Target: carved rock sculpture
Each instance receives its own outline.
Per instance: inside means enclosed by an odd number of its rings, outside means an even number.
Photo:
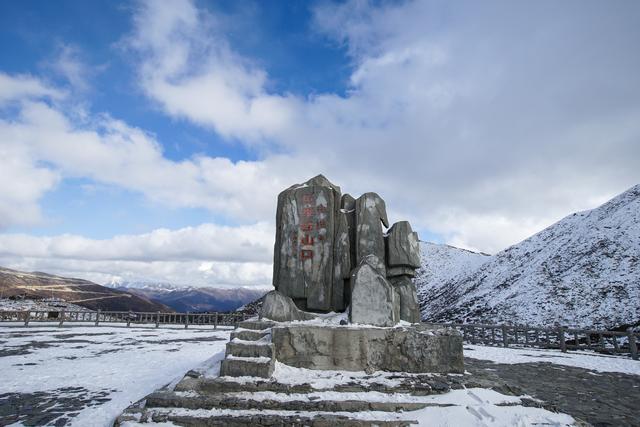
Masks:
[[[275,320],[304,320],[307,311],[316,312],[344,311],[349,309],[350,322],[386,326],[395,325],[398,321],[419,322],[420,318],[415,288],[411,280],[420,264],[418,237],[407,221],[396,222],[385,235],[383,226],[389,227],[385,202],[378,194],[369,192],[355,199],[348,194],[341,195],[340,187],[333,184],[321,174],[304,183],[292,186],[279,194],[277,203],[273,283],[277,293],[270,293],[263,303],[263,316]]]

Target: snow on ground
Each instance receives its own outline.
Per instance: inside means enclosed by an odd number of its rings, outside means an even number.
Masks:
[[[74,387],[87,390],[85,394],[99,396],[107,401],[95,401],[81,409],[70,425],[86,427],[110,426],[116,416],[129,405],[170,382],[180,379],[188,370],[200,365],[215,365],[220,359],[220,354],[229,338],[229,330],[137,327],[131,328],[112,326],[79,326],[65,327],[49,326],[19,327],[0,327],[0,371],[2,375],[0,394],[45,392],[61,395],[67,393],[58,389]]]
[[[521,399],[531,396],[508,396],[489,389],[472,388],[461,390],[455,390],[441,395],[415,396],[402,393],[352,392],[319,391],[306,394],[288,394],[273,392],[229,393],[236,397],[254,400],[296,401],[303,400],[315,401],[358,400],[373,402],[403,402],[426,403],[430,406],[420,410],[394,413],[373,411],[362,413],[334,412],[330,414],[366,420],[409,420],[416,421],[423,426],[454,427],[517,426],[547,425],[556,426],[568,426],[574,424],[574,419],[566,414],[553,412],[540,408],[523,406]],[[388,386],[395,386],[399,384],[399,375],[410,376],[418,374],[377,371],[373,373],[321,370],[313,370],[293,367],[277,362],[273,377],[278,383],[291,384],[300,384],[307,383],[319,390],[333,388],[340,385],[356,382],[360,384],[384,384]],[[171,408],[157,411],[187,416],[244,415],[272,414],[306,416],[310,417],[323,413],[315,411],[247,410],[240,411],[224,409],[201,410]],[[226,377],[227,381],[250,382],[256,379],[249,377]],[[213,366],[205,374],[208,378],[217,375],[218,370]],[[130,423],[122,427],[148,426],[149,424]]]
[[[608,356],[592,352],[580,351],[575,351],[564,353],[558,350],[552,350],[528,348],[507,348],[476,345],[464,345],[464,358],[469,358],[492,361],[496,363],[510,364],[525,363],[546,362],[561,365],[576,367],[599,372],[615,372],[636,375],[640,375],[640,361],[621,356]]]
[[[5,298],[0,298],[0,311],[24,311],[28,310],[35,311],[58,311],[62,310],[71,311],[81,311],[88,312],[93,311],[75,304],[69,303],[59,299],[51,298],[41,300],[23,299],[17,299],[17,300]]]

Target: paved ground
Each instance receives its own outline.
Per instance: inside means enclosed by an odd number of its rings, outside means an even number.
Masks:
[[[614,426],[640,426],[640,376],[617,373],[601,373],[578,368],[547,363],[499,364],[488,361],[465,358],[465,370],[480,376],[495,375],[508,384],[519,388],[525,393],[544,401],[560,412],[566,413],[587,422],[595,427]]]

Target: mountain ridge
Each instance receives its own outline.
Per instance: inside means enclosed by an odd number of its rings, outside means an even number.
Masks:
[[[572,214],[517,244],[506,249],[491,257],[475,269],[463,270],[438,283],[418,280],[421,306],[424,319],[430,321],[456,321],[524,323],[544,326],[559,325],[614,328],[637,323],[640,319],[640,185],[635,185],[597,208]]]
[[[172,311],[168,306],[125,291],[109,288],[84,279],[63,277],[41,272],[26,272],[0,267],[0,291],[3,298],[22,298],[31,299],[58,298],[92,310],[117,311]]]

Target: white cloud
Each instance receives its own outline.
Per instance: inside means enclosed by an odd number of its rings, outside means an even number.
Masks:
[[[96,70],[104,67],[97,67],[93,69],[87,66],[83,60],[81,52],[79,48],[73,45],[65,44],[61,44],[58,49],[55,59],[51,61],[49,65],[54,71],[66,79],[72,88],[78,91],[83,92],[87,91],[90,87],[89,80],[90,77]]]
[[[189,0],[180,0],[164,6],[152,1],[141,2],[135,18],[135,32],[127,42],[143,59],[140,68],[140,80],[143,88],[149,97],[159,103],[166,112],[173,116],[187,118],[201,125],[213,128],[222,135],[257,142],[275,135],[292,123],[297,100],[285,95],[272,95],[265,92],[266,73],[234,53],[219,30],[219,18],[196,8]]]
[[[271,282],[271,267],[273,240],[272,227],[264,222],[249,226],[231,227],[207,224],[175,230],[159,229],[149,233],[137,235],[120,235],[109,239],[97,240],[75,235],[64,235],[49,237],[39,237],[22,234],[0,234],[0,262],[7,267],[31,271],[37,270],[57,273],[63,275],[86,278],[104,283],[114,279],[171,281],[178,284],[199,285],[228,285],[269,286]]]
[[[80,278],[102,284],[127,281],[132,282],[140,281],[169,283],[186,286],[210,286],[215,287],[222,286],[235,287],[242,286],[262,288],[267,288],[271,286],[272,264],[252,262],[242,263],[210,262],[206,263],[206,269],[202,269],[203,262],[193,261],[155,261],[151,262],[133,261],[104,261],[46,258],[10,257],[0,257],[1,266],[21,271],[41,271],[66,277]]]
[[[0,71],[0,108],[4,104],[11,101],[20,100],[31,98],[39,98],[46,97],[54,99],[60,99],[64,97],[65,93],[44,83],[38,78],[28,75],[16,75],[12,76]]]
[[[35,203],[45,190],[51,189],[59,174],[68,177],[87,177],[103,183],[113,184],[142,193],[150,199],[168,206],[179,207],[203,207],[233,218],[237,221],[255,221],[273,217],[276,193],[289,183],[281,177],[288,175],[286,171],[276,174],[271,173],[282,160],[277,156],[265,161],[245,161],[231,162],[228,158],[199,156],[181,161],[173,161],[164,157],[161,146],[150,134],[107,116],[92,117],[90,121],[77,117],[69,118],[57,108],[40,101],[23,101],[17,118],[10,120],[0,120],[0,148],[16,166],[27,179],[24,183],[33,182],[39,191],[23,191],[8,180],[2,183],[4,197],[13,197],[14,193],[25,199],[25,203]],[[5,216],[5,222],[0,222],[0,226],[16,222]],[[6,169],[2,173],[13,174],[14,170]],[[44,162],[50,167],[36,166]]]
[[[258,223],[253,225],[232,227],[212,224],[202,224],[196,227],[188,227],[175,230],[157,229],[149,233],[137,235],[119,235],[108,239],[98,240],[75,235],[63,235],[51,237],[39,237],[22,234],[0,234],[0,256],[20,256],[34,258],[53,258],[82,260],[139,261],[149,262],[154,261],[186,261],[190,260],[232,262],[271,262],[273,239],[272,227],[265,223]]]

